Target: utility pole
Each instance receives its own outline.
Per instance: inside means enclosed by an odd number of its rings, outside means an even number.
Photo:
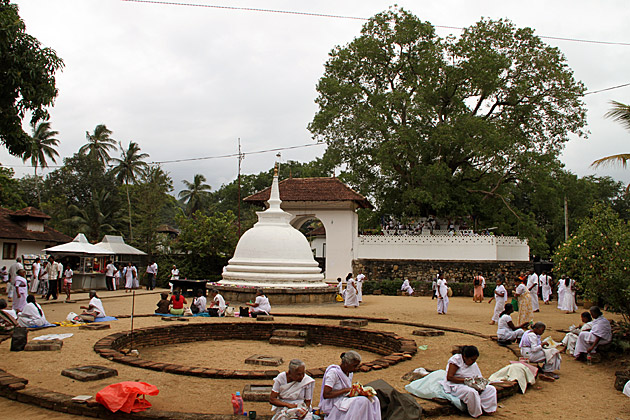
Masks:
[[[568,201],[566,195],[564,197],[564,214],[565,234],[565,241],[569,240],[568,239],[569,234],[568,221]]]
[[[237,203],[238,211],[237,219],[238,221],[238,236],[240,239],[241,233],[241,163],[245,156],[241,151],[241,145],[240,138],[238,138],[238,205]]]

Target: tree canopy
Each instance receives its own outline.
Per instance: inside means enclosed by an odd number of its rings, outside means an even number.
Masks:
[[[536,175],[540,168],[551,168],[559,164],[557,158],[571,134],[584,135],[585,109],[581,98],[585,89],[582,83],[576,82],[560,51],[543,43],[529,28],[517,28],[507,20],[483,20],[464,30],[460,37],[439,38],[434,27],[402,9],[393,8],[371,18],[363,27],[361,35],[348,44],[333,49],[317,88],[319,109],[309,127],[315,138],[328,144],[327,153],[347,168],[346,179],[363,194],[374,199],[378,207],[391,214],[454,216],[471,215],[488,219],[502,219],[510,222],[512,233],[523,234],[534,221],[526,212],[514,207],[515,187]]]
[[[42,120],[47,120],[49,116],[46,107],[52,105],[58,93],[55,80],[55,73],[63,67],[63,62],[52,49],[42,47],[37,39],[26,33],[26,27],[18,12],[18,5],[10,4],[8,0],[0,0],[0,140],[11,154],[21,156],[29,149],[30,137],[22,128],[22,120],[27,112],[32,112],[32,123]]]

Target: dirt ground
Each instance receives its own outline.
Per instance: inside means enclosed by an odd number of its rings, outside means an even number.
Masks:
[[[148,382],[157,386],[161,394],[148,398],[156,408],[189,412],[231,413],[230,394],[242,390],[246,384],[269,384],[270,381],[208,379],[161,373],[114,363],[100,357],[92,349],[94,342],[105,335],[130,329],[130,318],[109,323],[112,329],[100,331],[84,331],[74,327],[61,327],[29,332],[29,338],[52,333],[74,333],[73,337],[65,339],[61,352],[30,352],[10,353],[8,340],[0,345],[0,368],[28,379],[30,384],[70,394],[94,394],[107,385],[127,380]],[[541,418],[564,419],[630,419],[630,399],[614,389],[614,372],[622,368],[622,360],[607,364],[585,365],[564,356],[559,381],[552,383],[539,381],[526,392],[502,401],[494,418],[503,419]],[[437,316],[435,308],[437,302],[429,297],[364,296],[364,305],[357,309],[345,309],[339,304],[288,306],[273,306],[273,312],[296,314],[296,317],[281,317],[279,321],[338,325],[338,321],[298,317],[301,314],[334,314],[385,318],[395,320],[461,328],[486,334],[496,334],[496,327],[488,324],[494,305],[472,303],[472,298],[452,298],[447,316]],[[308,367],[319,367],[338,362],[340,353],[347,349],[328,346],[308,346],[304,348],[272,345],[256,341],[229,340],[164,346],[139,350],[143,359],[228,369],[245,369],[244,359],[255,354],[266,354],[282,357],[285,363],[277,369],[285,369],[290,358],[302,358]],[[515,359],[511,352],[491,341],[473,336],[449,332],[440,337],[418,337],[412,335],[413,327],[370,322],[368,329],[395,332],[404,337],[413,338],[418,345],[428,345],[428,349],[417,353],[412,360],[382,370],[356,374],[354,379],[364,383],[383,378],[402,393],[407,382],[400,377],[415,368],[444,369],[453,344],[472,344],[478,346],[481,354],[478,363],[485,377]],[[70,419],[79,417],[50,411],[0,398],[0,417],[8,419]],[[548,327],[546,334],[558,341],[564,336],[559,330],[579,322],[579,314],[568,315],[551,305],[542,307],[535,320],[545,322]],[[118,377],[82,383],[60,375],[61,370],[87,364],[94,364],[118,369]],[[108,315],[130,314],[131,310],[131,296],[120,292],[101,292]],[[49,321],[62,321],[70,311],[79,312],[79,306],[87,300],[87,294],[75,294],[76,304],[46,303],[42,305]],[[135,314],[152,314],[160,294],[142,291],[135,296]],[[169,325],[158,317],[134,318],[135,327]],[[192,318],[189,322],[257,322],[249,319]],[[245,403],[245,409],[267,414],[270,410],[267,403]],[[318,405],[321,380],[317,378],[314,404]],[[366,362],[378,356],[360,351]],[[606,314],[611,319],[619,319],[616,315]],[[441,418],[463,418],[457,415]],[[420,405],[428,403],[418,398]]]

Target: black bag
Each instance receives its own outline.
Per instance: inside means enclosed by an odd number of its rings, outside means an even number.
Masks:
[[[28,332],[27,328],[23,327],[15,327],[13,331],[11,343],[10,351],[23,351],[27,342],[27,336]]]
[[[210,317],[219,317],[219,308],[213,307],[209,308],[208,307],[208,312]]]
[[[479,286],[480,284],[480,282],[479,277],[475,277],[474,280],[474,286]]]
[[[249,307],[240,307],[239,312],[239,317],[248,317],[250,316],[249,311]]]
[[[194,305],[192,305],[191,308],[190,307],[192,313],[195,314],[199,313],[200,310],[198,306]]]

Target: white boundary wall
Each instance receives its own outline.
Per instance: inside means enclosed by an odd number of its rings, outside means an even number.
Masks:
[[[411,235],[395,236],[363,235],[356,238],[354,249],[354,259],[392,259],[415,260],[447,260],[470,261],[529,261],[529,248],[526,241],[516,237],[488,236],[459,236],[437,235]]]

